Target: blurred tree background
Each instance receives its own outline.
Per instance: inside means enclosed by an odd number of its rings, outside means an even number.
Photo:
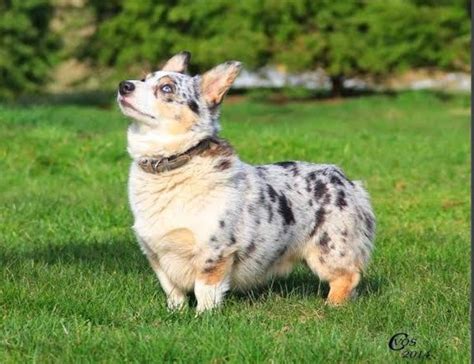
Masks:
[[[20,93],[34,92],[47,82],[51,68],[56,64],[60,42],[59,36],[50,30],[49,26],[54,10],[49,0],[0,0],[0,99],[7,98]]]
[[[39,90],[48,80],[48,74],[58,58],[74,58],[96,70],[108,70],[108,77],[127,71],[151,70],[172,54],[184,49],[193,52],[193,72],[201,71],[225,60],[236,59],[243,61],[248,69],[255,69],[267,65],[277,65],[289,71],[306,71],[321,68],[330,76],[334,95],[341,94],[344,78],[361,76],[379,79],[400,71],[419,68],[470,71],[470,0],[346,0],[342,1],[322,0],[144,0],[140,1],[132,0],[0,0],[0,72],[3,81],[0,85],[0,97]],[[68,15],[68,10],[80,29],[87,27],[89,31],[80,31],[70,24],[55,28],[48,25],[58,13]],[[67,41],[79,33],[83,35],[74,42]]]

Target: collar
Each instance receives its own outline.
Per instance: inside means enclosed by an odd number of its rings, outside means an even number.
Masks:
[[[144,158],[137,161],[142,170],[148,173],[157,174],[164,172],[173,170],[183,166],[189,162],[193,157],[200,154],[216,145],[220,145],[225,141],[214,137],[210,137],[203,140],[183,153],[174,155],[169,157],[159,157]]]

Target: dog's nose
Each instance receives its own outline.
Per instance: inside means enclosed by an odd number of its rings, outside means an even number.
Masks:
[[[119,85],[119,94],[123,96],[129,94],[134,91],[135,87],[135,86],[132,82],[128,81],[121,81]]]

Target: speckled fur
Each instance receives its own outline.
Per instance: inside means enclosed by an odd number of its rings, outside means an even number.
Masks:
[[[259,166],[253,166],[242,162],[232,148],[226,145],[195,157],[183,167],[158,174],[147,173],[138,166],[139,159],[154,156],[168,156],[183,152],[207,137],[216,135],[218,131],[218,106],[240,70],[239,62],[228,62],[215,68],[202,76],[191,77],[184,74],[190,54],[180,53],[171,59],[161,71],[152,74],[144,81],[133,81],[136,87],[132,94],[117,97],[122,111],[134,120],[128,131],[128,150],[133,159],[129,182],[129,198],[135,220],[133,229],[168,298],[168,308],[176,309],[184,307],[187,292],[195,290],[198,312],[216,307],[230,288],[244,289],[260,283],[274,275],[288,274],[296,262],[304,261],[319,278],[330,283],[329,304],[341,304],[351,296],[370,257],[375,233],[375,220],[366,191],[359,182],[350,181],[337,166],[291,161]],[[173,93],[164,95],[158,87],[165,81],[172,84]],[[133,108],[123,105],[124,98]]]

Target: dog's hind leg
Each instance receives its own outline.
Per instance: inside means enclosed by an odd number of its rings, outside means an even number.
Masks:
[[[319,245],[312,241],[305,250],[304,257],[307,264],[314,273],[323,281],[329,282],[330,290],[326,302],[331,305],[341,305],[350,299],[355,293],[355,289],[359,282],[361,277],[359,267],[355,260],[350,259],[350,255],[345,250],[342,254],[337,249],[337,242],[332,242],[335,243],[334,249],[329,243],[327,249]]]
[[[327,298],[327,303],[331,305],[339,305],[344,303],[355,293],[354,289],[358,284],[360,280],[360,273],[356,272],[341,271],[332,278],[329,282],[330,287],[330,291]]]

